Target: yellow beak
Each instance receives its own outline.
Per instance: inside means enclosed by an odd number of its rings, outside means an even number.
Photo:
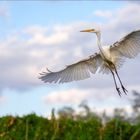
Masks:
[[[96,30],[94,29],[88,29],[84,30],[79,31],[81,32],[96,32]]]

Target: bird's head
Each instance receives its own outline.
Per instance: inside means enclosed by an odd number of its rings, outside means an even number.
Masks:
[[[79,32],[84,32],[95,33],[99,33],[100,31],[96,29],[84,29],[86,30],[82,30]]]
[[[82,30],[79,32],[84,32],[95,33],[96,34],[98,39],[100,40],[101,38],[101,34],[99,29],[85,29],[87,30]]]

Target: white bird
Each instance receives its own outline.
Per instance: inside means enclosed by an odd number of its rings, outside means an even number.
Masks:
[[[91,74],[95,74],[97,71],[100,72],[108,74],[111,73],[113,76],[115,87],[119,95],[121,96],[121,92],[119,87],[118,86],[116,81],[116,77],[117,77],[120,83],[122,89],[125,94],[128,92],[125,87],[124,87],[117,71],[122,65],[124,61],[125,58],[134,58],[139,53],[140,49],[140,30],[134,31],[130,33],[123,38],[119,41],[116,42],[112,45],[111,45],[107,48],[102,47],[101,44],[101,33],[99,30],[93,29],[86,29],[88,30],[83,30],[80,32],[86,32],[95,33],[97,36],[97,43],[99,48],[99,52],[94,54],[94,55],[89,56],[89,58],[85,59],[71,65],[69,65],[64,69],[60,71],[56,72],[53,72],[47,69],[47,72],[44,72],[40,73],[40,75],[39,79],[40,79],[45,82],[52,83],[52,82],[57,83],[62,83],[69,82],[86,79],[90,77]]]

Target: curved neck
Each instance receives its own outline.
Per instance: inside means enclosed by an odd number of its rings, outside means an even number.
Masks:
[[[104,55],[104,51],[101,45],[101,33],[99,32],[96,33],[97,37],[97,43],[100,51],[102,55]]]

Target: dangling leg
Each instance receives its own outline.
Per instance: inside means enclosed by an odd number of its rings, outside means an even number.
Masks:
[[[115,69],[115,72],[119,80],[124,93],[127,95],[127,91],[128,92],[126,88],[125,90],[125,87],[123,85],[118,73],[116,67],[114,65]]]
[[[113,78],[115,85],[117,91],[120,97],[121,97],[121,94],[120,89],[117,85],[117,83],[115,77],[114,72],[109,68],[113,76]]]

